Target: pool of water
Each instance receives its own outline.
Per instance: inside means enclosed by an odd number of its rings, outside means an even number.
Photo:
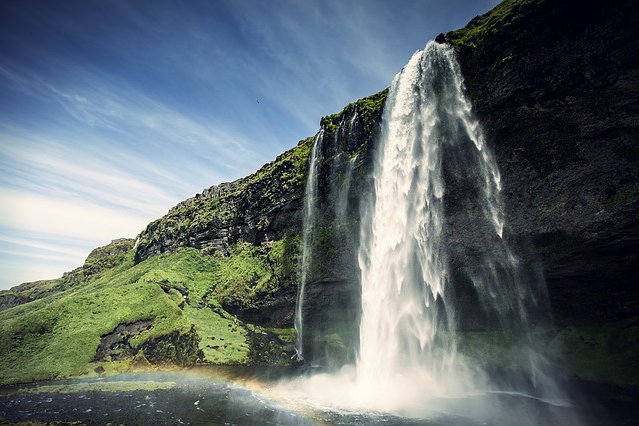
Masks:
[[[527,425],[630,424],[636,413],[629,412],[610,423],[601,420],[602,416],[587,413],[586,407],[558,406],[515,393],[486,393],[455,398],[433,400],[431,409],[425,410],[422,416],[405,416],[400,413],[388,413],[327,407],[302,398],[289,398],[277,391],[280,378],[238,379],[238,375],[219,374],[167,373],[156,372],[124,375],[114,377],[68,380],[0,388],[0,419],[9,422],[76,422],[92,424],[104,424],[177,425],[182,424],[201,425],[208,424],[231,425],[261,424],[266,425],[373,425],[494,426]]]

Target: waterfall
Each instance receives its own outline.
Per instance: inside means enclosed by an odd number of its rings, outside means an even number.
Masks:
[[[467,229],[474,228],[488,248],[478,253],[464,271],[474,286],[481,308],[505,327],[527,334],[527,308],[534,304],[532,288],[520,278],[518,262],[503,238],[504,221],[499,170],[486,144],[480,124],[472,114],[470,101],[465,97],[462,76],[452,48],[431,41],[424,50],[416,53],[393,81],[384,109],[383,122],[373,174],[373,193],[362,214],[359,266],[361,273],[362,311],[360,327],[360,346],[356,367],[357,379],[365,387],[374,386],[378,389],[404,387],[404,380],[423,383],[433,394],[468,387],[477,376],[458,356],[458,319],[462,316],[450,280],[449,251],[446,238],[446,189],[444,178],[446,168],[456,171],[473,201],[465,214],[472,218]],[[443,156],[446,151],[453,152],[450,159]]]
[[[532,347],[531,318],[543,318],[543,280],[530,276],[509,245],[501,192],[501,175],[464,91],[462,75],[452,48],[431,41],[422,51],[417,51],[394,79],[385,104],[380,133],[373,162],[371,191],[360,200],[360,234],[357,252],[361,289],[361,314],[359,326],[359,346],[354,365],[344,365],[339,371],[321,372],[290,381],[281,388],[303,401],[358,410],[391,411],[422,418],[450,415],[478,419],[479,424],[511,424],[507,418],[526,425],[542,424],[556,414],[564,420],[548,424],[579,424],[571,414],[548,408],[541,414],[523,407],[517,415],[510,405],[488,399],[496,395],[522,396],[557,407],[566,407],[565,399],[547,363]],[[470,337],[471,352],[467,352],[468,324],[471,330],[484,330],[493,339],[487,347],[489,358],[510,350],[520,363],[518,372],[493,375],[474,350],[485,332]],[[308,254],[314,193],[318,139],[312,153],[305,207],[304,250]],[[350,172],[347,168],[346,184],[350,185]],[[485,405],[475,403],[481,394]],[[298,318],[302,312],[298,301]]]
[[[311,151],[308,163],[308,171],[304,196],[303,217],[302,242],[302,254],[300,268],[300,279],[298,288],[294,324],[296,332],[296,351],[294,357],[299,361],[303,360],[303,307],[305,299],[305,289],[311,264],[311,257],[313,234],[316,223],[317,193],[318,188],[318,158],[321,151],[321,147],[323,140],[324,130],[320,129],[314,141]]]
[[[358,379],[365,383],[391,384],[398,374],[426,374],[425,379],[434,383],[436,374],[448,367],[455,352],[452,329],[454,312],[448,302],[448,274],[442,240],[444,187],[442,178],[441,127],[451,124],[450,120],[461,112],[458,103],[462,98],[452,68],[451,54],[447,49],[431,43],[426,50],[417,52],[393,81],[384,110],[383,123],[374,170],[374,192],[367,210],[363,211],[359,258],[362,292],[362,314],[360,326],[360,348],[357,365]],[[444,76],[447,89],[456,92],[441,100],[436,85]],[[440,117],[438,102],[449,102],[448,117]],[[438,336],[444,340],[441,348],[437,351],[433,343]]]
[[[339,224],[343,225],[347,222],[348,199],[351,187],[352,176],[357,158],[357,153],[353,157],[349,158],[346,166],[346,170],[341,185],[341,187],[335,208],[336,212],[336,220]],[[354,129],[358,114],[356,109],[348,123],[347,132],[347,141],[349,145],[352,143],[354,136]]]

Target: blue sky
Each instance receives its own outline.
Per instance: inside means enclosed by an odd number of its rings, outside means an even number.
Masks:
[[[439,33],[464,26],[473,16],[484,13],[499,2],[492,0],[335,0],[321,1],[239,0],[217,1],[140,0],[16,1],[0,0],[0,290],[25,281],[55,277],[82,264],[91,249],[119,237],[135,237],[150,221],[163,215],[170,207],[209,186],[243,177],[317,130],[320,117],[340,110],[346,104],[387,87],[412,54]]]

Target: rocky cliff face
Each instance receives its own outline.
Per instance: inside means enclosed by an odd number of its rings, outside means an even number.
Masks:
[[[358,309],[357,269],[355,245],[358,232],[358,204],[369,173],[374,141],[378,132],[386,90],[348,105],[342,112],[322,118],[319,157],[318,232],[312,244],[314,250],[309,289],[308,322],[321,328],[317,352],[339,352],[343,357],[347,348],[353,345]],[[210,255],[233,258],[237,257],[238,245],[256,246],[263,256],[271,256],[273,247],[285,242],[287,249],[281,256],[297,261],[302,223],[303,200],[309,154],[317,135],[303,141],[252,175],[234,182],[212,187],[172,208],[167,215],[151,223],[138,238],[135,257],[137,263],[157,254],[175,251],[183,247],[194,247]],[[288,326],[292,324],[299,270],[294,266],[279,274],[273,274],[265,288],[249,297],[222,296],[221,303],[224,308],[247,320],[269,325]],[[333,335],[328,343],[323,340],[326,335]],[[263,279],[257,274],[254,281]]]
[[[464,29],[445,34],[444,39],[456,47],[469,95],[486,131],[501,171],[510,236],[526,248],[525,257],[539,261],[548,286],[553,313],[557,321],[566,323],[634,315],[639,311],[638,275],[639,231],[637,216],[639,204],[639,150],[637,145],[639,132],[639,16],[637,2],[623,0],[611,1],[506,1],[488,15],[476,18]]]
[[[637,314],[639,307],[637,292],[639,169],[636,136],[639,132],[637,6],[632,0],[611,3],[544,0],[507,0],[488,14],[473,19],[465,28],[437,37],[456,48],[470,98],[483,125],[501,171],[507,217],[506,235],[527,267],[530,278],[547,282],[553,316],[561,323],[572,324],[597,319],[619,319]],[[315,239],[306,313],[310,324],[320,324],[318,353],[356,344],[356,330],[346,325],[358,322],[357,251],[359,202],[368,189],[370,168],[385,95],[384,91],[321,120],[323,139],[320,151],[318,234]],[[183,246],[195,247],[212,254],[228,256],[228,248],[240,240],[256,245],[288,235],[299,235],[307,160],[314,138],[309,138],[253,175],[233,183],[213,187],[173,208],[167,216],[153,223],[140,236],[136,260]],[[472,307],[472,285],[457,273],[487,246],[480,230],[475,229],[464,213],[473,207],[462,186],[449,179],[447,209],[449,218],[447,236],[451,250],[453,278],[463,300]],[[238,303],[228,308],[257,320],[285,322],[292,318],[295,285],[291,285],[249,306]],[[482,322],[469,309],[462,326],[471,329]],[[340,336],[327,345],[326,335]],[[289,276],[288,283],[296,283],[296,276]]]
[[[611,3],[540,0],[508,0],[486,15],[473,19],[467,27],[438,37],[456,48],[468,91],[500,167],[507,210],[507,234],[533,272],[545,275],[555,318],[568,324],[593,318],[620,318],[638,311],[637,273],[639,174],[636,138],[638,131],[638,86],[637,5],[630,0]],[[314,138],[309,138],[247,178],[213,187],[173,208],[168,215],[150,224],[140,237],[135,259],[139,260],[184,246],[197,247],[206,253],[229,256],[229,247],[241,240],[256,245],[300,233],[302,201],[308,157]],[[364,194],[385,92],[348,106],[342,113],[323,118],[324,139],[320,156],[320,212],[323,232],[317,238],[313,278],[309,298],[323,306],[329,300],[347,300],[357,292],[351,284],[356,279],[357,267],[353,251],[356,245],[359,199]],[[481,246],[481,235],[465,222],[463,189],[451,185],[448,206],[450,220],[448,237],[453,253],[451,261],[459,267],[473,259],[468,246]],[[294,285],[270,300],[255,304],[249,309],[239,303],[234,310],[266,319],[291,319]],[[259,312],[279,308],[289,313]],[[313,318],[319,311],[309,304]]]

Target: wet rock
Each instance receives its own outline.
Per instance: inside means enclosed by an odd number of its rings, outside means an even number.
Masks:
[[[97,361],[114,360],[123,358],[132,357],[137,351],[133,349],[129,343],[129,340],[143,331],[151,328],[154,320],[141,320],[133,323],[125,324],[119,324],[113,331],[102,336],[93,361]]]
[[[620,318],[639,313],[639,294],[635,289],[639,278],[639,185],[639,153],[636,136],[639,132],[639,33],[639,7],[636,2],[626,0],[607,5],[597,1],[521,2],[501,24],[490,28],[485,17],[478,17],[466,27],[477,33],[478,29],[487,28],[481,39],[465,45],[464,30],[448,33],[447,37],[456,47],[468,94],[481,121],[500,169],[507,217],[507,236],[517,248],[521,258],[532,269],[538,268],[547,281],[553,316],[561,323],[569,323]],[[448,238],[459,253],[469,246],[481,246],[482,236],[469,233],[464,223],[464,192],[458,192],[450,207],[454,209]]]

